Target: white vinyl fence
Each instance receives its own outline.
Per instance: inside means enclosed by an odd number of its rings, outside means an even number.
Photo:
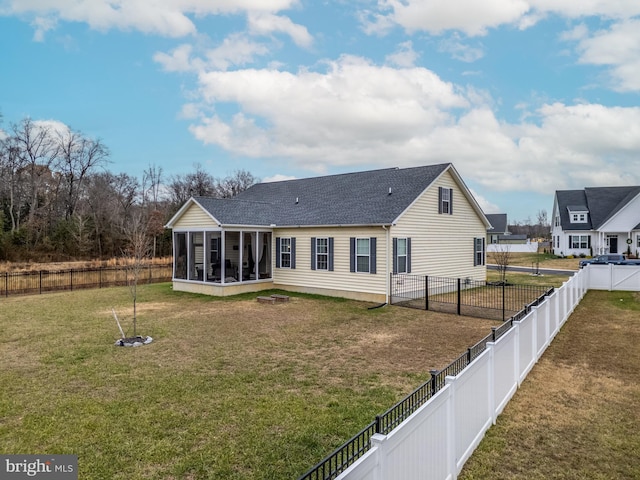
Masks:
[[[640,291],[640,266],[606,264],[608,265],[589,265],[583,269],[587,272],[589,289],[608,290]]]
[[[445,386],[406,420],[387,435],[373,434],[371,447],[363,456],[336,478],[343,480],[403,480],[422,479],[447,480],[456,478],[464,464],[545,350],[586,292],[591,266],[578,272],[519,321],[513,321],[513,327],[495,342],[488,343],[486,350],[458,375],[447,377]],[[640,282],[640,275],[636,275],[633,281]]]
[[[497,244],[487,244],[486,249],[487,253],[507,251],[511,253],[534,253],[538,252],[539,245],[538,242],[528,242],[525,244],[511,244],[507,243]]]

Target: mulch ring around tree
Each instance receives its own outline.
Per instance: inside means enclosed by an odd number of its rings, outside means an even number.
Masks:
[[[133,347],[137,347],[149,344],[153,341],[152,337],[148,336],[145,337],[141,336],[133,336],[135,337],[120,338],[115,342],[115,346]]]

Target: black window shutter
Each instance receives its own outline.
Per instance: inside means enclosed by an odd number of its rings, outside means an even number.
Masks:
[[[587,248],[591,248],[591,237],[590,235],[586,238],[588,239],[587,244]]]
[[[443,187],[439,187],[438,192],[438,213],[440,214],[444,213],[442,211],[442,191]]]
[[[397,256],[397,246],[398,240],[397,238],[393,238],[393,274],[397,274],[398,273]]]
[[[312,236],[311,241],[311,270],[316,270],[316,238]]]
[[[486,246],[485,239],[483,236],[482,241],[482,265],[485,265],[486,263]]]
[[[331,237],[328,240],[328,270],[333,272],[334,268],[334,239],[335,238]]]
[[[572,248],[572,235],[570,235],[568,236],[569,244],[568,248]]]
[[[473,238],[473,265],[476,266],[478,265],[477,259],[477,255],[476,251],[477,247],[477,238]]]
[[[281,239],[280,237],[276,237],[276,268],[280,268],[280,261],[281,245],[280,241]]]
[[[296,267],[296,238],[292,236],[291,241],[291,269],[295,269]]]
[[[376,253],[376,244],[377,238],[375,237],[371,237],[370,240],[370,273],[372,274],[376,274],[376,266],[377,262]]]
[[[355,237],[351,237],[350,240],[350,272],[355,272],[355,247],[356,241]]]
[[[453,189],[449,189],[449,214],[452,215],[453,213]]]
[[[407,238],[407,261],[406,259],[407,267],[407,273],[411,273],[411,238]]]

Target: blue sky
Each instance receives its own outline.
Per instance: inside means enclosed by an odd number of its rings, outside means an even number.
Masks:
[[[241,168],[266,181],[389,167],[401,167],[452,162],[487,213],[507,213],[510,221],[534,220],[539,210],[551,211],[554,190],[598,186],[640,184],[640,2],[636,0],[488,0],[381,0],[377,1],[237,0],[0,0],[0,110],[3,129],[27,116],[36,121],[64,124],[102,141],[111,151],[109,170],[139,176],[150,164],[162,168],[165,178],[194,171],[196,163],[216,177],[224,177]]]

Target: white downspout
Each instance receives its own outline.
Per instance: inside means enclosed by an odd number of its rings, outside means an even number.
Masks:
[[[390,278],[390,228],[382,224],[382,228],[386,231],[386,257],[385,280],[385,303],[390,304],[390,285],[391,287]]]

